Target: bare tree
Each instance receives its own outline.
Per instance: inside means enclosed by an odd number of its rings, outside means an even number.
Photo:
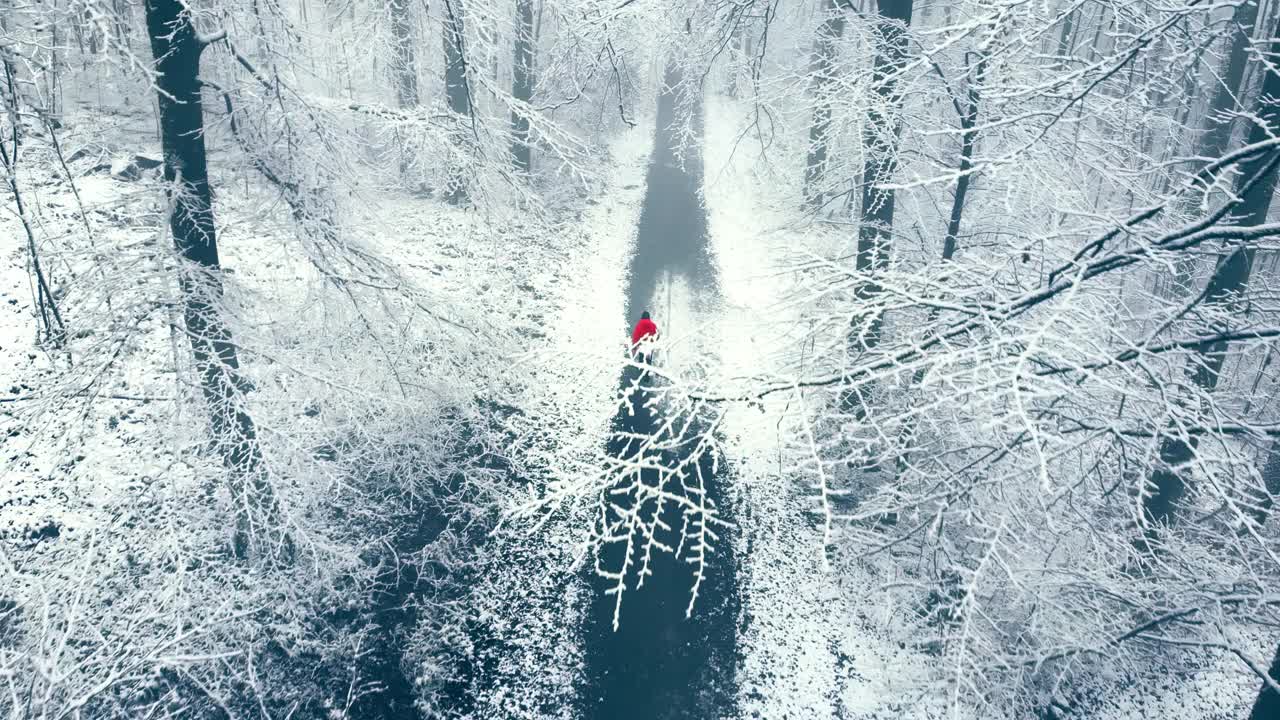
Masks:
[[[534,0],[516,0],[517,14],[512,95],[518,105],[513,109],[511,121],[513,139],[511,152],[516,169],[526,172],[531,170],[530,122],[528,116],[528,105],[532,100],[535,83],[534,64],[535,58],[534,15]]]
[[[1206,127],[1200,142],[1199,156],[1206,158],[1218,158],[1226,152],[1230,144],[1236,113],[1243,109],[1240,101],[1252,42],[1252,36],[1258,13],[1258,0],[1248,0],[1236,6],[1231,23],[1230,48],[1206,118]]]
[[[223,284],[208,174],[201,91],[200,58],[210,40],[197,35],[190,12],[180,0],[147,0],[146,18],[155,64],[164,164],[164,177],[170,188],[170,227],[181,262],[179,280],[185,331],[193,352],[195,368],[210,418],[212,446],[229,474],[237,507],[237,520],[233,545],[238,555],[245,557],[256,534],[252,525],[259,520],[273,526],[277,513],[275,496],[263,476],[262,459],[255,425],[247,409],[248,383],[241,374],[236,344],[222,315]]]
[[[967,81],[967,101],[962,109],[957,98],[952,98],[954,106],[960,117],[961,131],[961,143],[957,182],[943,245],[942,260],[947,261],[953,257],[956,249],[967,195],[972,181],[974,167],[973,158],[978,132],[976,128],[979,110],[980,92],[986,70],[986,58],[980,58],[977,63],[972,76]]]
[[[816,33],[811,66],[812,85],[815,98],[812,124],[810,128],[808,156],[805,174],[805,202],[812,207],[821,207],[825,193],[822,187],[824,181],[829,149],[828,144],[832,113],[830,95],[835,78],[837,42],[843,35],[845,24],[845,16],[839,0],[820,0],[825,16]]]
[[[907,58],[907,29],[911,22],[913,0],[880,0],[878,5],[877,40],[873,64],[872,89],[875,95],[867,110],[863,139],[865,158],[863,166],[860,221],[855,268],[864,278],[854,295],[859,303],[868,304],[882,291],[875,275],[888,267],[894,216],[895,192],[883,186],[892,181],[898,167],[897,146],[900,130],[898,114],[902,99],[899,90],[899,76]],[[879,344],[883,320],[882,313],[855,313],[848,341],[849,348],[855,354],[870,350]],[[863,403],[855,393],[848,393],[842,403],[845,408],[860,413]]]
[[[0,165],[4,170],[6,184],[14,201],[14,208],[25,233],[31,272],[36,282],[36,301],[44,339],[53,347],[62,346],[66,336],[66,328],[48,275],[42,267],[34,229],[18,183],[18,161],[21,155],[22,136],[20,118],[20,96],[15,79],[15,68],[6,56],[0,66],[4,71],[4,77],[0,81],[0,98],[4,99],[6,114],[11,125],[8,139],[0,136]],[[11,150],[6,147],[6,140],[11,143]]]
[[[1197,347],[1188,374],[1193,385],[1204,393],[1211,393],[1217,385],[1230,343],[1225,339],[1232,316],[1242,313],[1256,250],[1256,240],[1244,240],[1219,257],[1213,273],[1198,299],[1203,311],[1221,316],[1211,320],[1204,339]],[[1160,528],[1174,522],[1179,505],[1186,491],[1187,466],[1195,459],[1199,437],[1171,432],[1162,438],[1159,451],[1159,463],[1152,473],[1143,496],[1143,515],[1146,541],[1156,540]],[[1265,223],[1277,179],[1277,168],[1280,164],[1280,151],[1269,148],[1255,153],[1241,164],[1241,173],[1236,184],[1239,211],[1234,222],[1241,227],[1255,227]],[[1280,74],[1269,68],[1257,101],[1257,115],[1260,121],[1250,131],[1248,144],[1266,146],[1267,140],[1280,130]],[[1272,39],[1270,52],[1280,51],[1280,43]]]
[[[1252,46],[1252,31],[1257,19],[1258,3],[1250,0],[1237,6],[1232,17],[1229,49],[1212,99],[1207,109],[1204,128],[1197,144],[1197,156],[1211,160],[1223,156],[1230,146],[1237,113],[1241,108],[1240,96],[1243,91],[1249,51]],[[1175,297],[1185,296],[1191,291],[1194,280],[1194,261],[1190,258],[1182,258],[1177,264],[1173,285],[1170,289]],[[1195,78],[1187,77],[1186,82],[1193,82]]]
[[[415,107],[419,102],[419,92],[416,59],[413,36],[413,19],[409,0],[389,0],[388,7],[395,46],[394,53],[393,72],[396,80],[397,98],[401,108]]]
[[[466,58],[464,21],[462,15],[463,5],[462,0],[445,0],[445,16],[443,24],[443,42],[445,58],[444,76],[447,104],[459,127],[470,120],[472,111],[471,96],[467,76],[468,71]],[[445,197],[451,204],[462,204],[467,200],[466,183],[459,170],[452,177]],[[462,143],[463,133],[459,131],[457,136]]]

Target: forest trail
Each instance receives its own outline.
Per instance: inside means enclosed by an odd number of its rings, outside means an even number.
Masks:
[[[640,578],[646,554],[644,540],[633,530],[634,545],[629,551],[627,542],[608,543],[601,555],[604,567],[621,568],[626,553],[632,553],[616,632],[613,628],[616,595],[605,593],[613,583],[592,573],[592,602],[584,627],[585,680],[580,717],[629,719],[724,718],[736,716],[737,625],[739,606],[736,558],[732,557],[729,529],[719,525],[692,613],[685,617],[697,576],[688,557],[689,538],[681,539],[682,528],[694,519],[674,503],[643,502],[638,514],[658,528],[655,540],[686,552],[653,552],[647,562],[651,574]],[[681,305],[716,294],[716,277],[707,252],[707,215],[698,194],[702,183],[700,102],[692,108],[695,139],[687,156],[680,156],[676,93],[664,88],[659,98],[655,142],[630,270],[627,309],[628,328],[645,308],[652,310],[662,332],[671,326],[671,283],[676,277],[691,291],[676,300]],[[675,418],[666,403],[648,404],[659,381],[628,365],[620,380],[624,392],[630,392],[631,411],[620,410],[613,422],[607,450],[616,461],[644,463],[638,481],[698,501],[699,491],[723,516],[728,512],[723,490],[728,473],[723,459],[716,463],[710,452],[696,452],[691,441],[701,424],[698,419]],[[642,449],[637,438],[660,438],[664,450]],[[665,88],[676,86],[678,80],[668,71]],[[634,501],[635,491],[629,491],[621,502]],[[690,317],[692,308],[681,308],[682,317]]]

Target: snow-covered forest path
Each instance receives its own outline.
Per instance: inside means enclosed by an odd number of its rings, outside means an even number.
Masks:
[[[646,537],[607,544],[601,561],[604,568],[624,568],[626,589],[620,608],[609,591],[615,581],[592,574],[592,603],[584,629],[585,680],[582,718],[715,718],[735,716],[736,631],[740,605],[736,581],[737,569],[728,528],[716,527],[719,536],[698,580],[698,564],[690,562],[685,528],[695,520],[678,503],[643,500],[639,513],[657,529],[654,540],[686,552],[648,552]],[[698,305],[716,292],[715,272],[707,251],[707,214],[699,196],[702,182],[700,104],[692,108],[694,142],[680,143],[677,94],[665,90],[659,97],[654,149],[630,267],[626,314],[630,324],[647,308],[665,333],[672,320],[671,286],[676,282],[691,292],[679,294],[677,304]],[[663,382],[628,364],[620,380],[624,392],[631,392],[631,410],[621,410],[613,422],[607,448],[611,459],[641,465],[639,481],[701,504],[700,492],[725,517],[725,465],[691,443],[680,443],[677,435],[695,436],[672,427],[686,424],[651,391]],[[645,438],[673,439],[656,450]],[[699,591],[691,613],[686,616],[695,582]],[[696,308],[680,307],[679,316],[688,318]],[[621,501],[634,503],[634,490]],[[666,85],[674,88],[677,80],[669,75]]]

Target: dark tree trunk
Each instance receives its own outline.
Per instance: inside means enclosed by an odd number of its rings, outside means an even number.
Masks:
[[[1166,435],[1160,440],[1159,463],[1150,478],[1143,499],[1143,518],[1146,525],[1145,537],[1148,541],[1156,539],[1160,528],[1175,522],[1177,509],[1186,491],[1185,466],[1195,455],[1197,438]],[[1273,151],[1253,157],[1241,164],[1235,192],[1241,199],[1234,221],[1236,225],[1246,227],[1264,224],[1276,184],[1280,151]],[[1204,292],[1203,306],[1229,314],[1243,312],[1242,296],[1247,290],[1256,248],[1251,245],[1241,245],[1220,258]],[[1256,113],[1262,122],[1253,126],[1248,139],[1249,144],[1265,142],[1271,134],[1280,133],[1280,73],[1268,72],[1259,95]],[[1212,392],[1218,383],[1229,345],[1223,341],[1209,341],[1198,347],[1189,372],[1191,383],[1202,392]],[[1211,325],[1206,334],[1213,336],[1226,328]],[[1270,43],[1270,53],[1280,52],[1280,40]]]
[[[820,207],[823,203],[825,194],[823,188],[828,157],[828,137],[831,121],[831,85],[835,81],[837,41],[843,35],[845,24],[844,11],[839,5],[839,0],[822,0],[823,8],[826,15],[816,34],[811,67],[815,105],[809,140],[809,146],[805,177],[805,200],[811,207]]]
[[[1260,526],[1265,524],[1275,503],[1275,498],[1280,496],[1280,439],[1276,439],[1270,444],[1266,453],[1261,473],[1262,486],[1261,490],[1252,490],[1258,495],[1250,508],[1250,513],[1254,521]]]
[[[1273,720],[1280,717],[1280,693],[1264,682],[1249,716],[1250,720]],[[1280,683],[1280,648],[1278,648],[1268,671],[1268,675],[1274,683]]]
[[[1226,154],[1230,146],[1235,123],[1230,114],[1240,110],[1239,100],[1247,67],[1252,31],[1257,18],[1258,6],[1256,2],[1248,2],[1237,7],[1232,20],[1233,29],[1227,58],[1221,72],[1221,77],[1206,113],[1206,127],[1196,147],[1197,156],[1214,160]],[[1195,266],[1193,258],[1182,258],[1176,264],[1171,297],[1178,298],[1188,295],[1194,282]]]
[[[980,89],[986,70],[986,60],[984,56],[978,63],[968,84],[967,97],[967,106],[962,109],[957,106],[962,130],[962,144],[958,167],[962,174],[958,181],[943,246],[941,260],[948,263],[953,257],[958,245],[958,237],[973,166],[972,157],[977,137],[976,125],[979,111]],[[898,435],[897,446],[902,449],[895,464],[895,473],[900,477],[906,470],[917,421],[910,417]],[[924,378],[926,368],[922,367],[913,372],[912,385],[917,387]],[[937,308],[929,310],[926,326],[932,327],[938,316]]]
[[[942,259],[947,262],[952,259],[957,246],[959,233],[968,190],[971,185],[973,164],[972,160],[977,133],[975,129],[979,110],[980,88],[985,74],[986,62],[985,57],[977,65],[974,76],[969,82],[967,96],[968,103],[961,116],[962,140],[959,167],[960,176],[958,180],[943,246]]]
[[[459,129],[455,134],[457,143],[462,144],[465,134],[461,129],[464,124],[470,122],[471,107],[465,51],[465,37],[462,13],[462,0],[445,0],[445,15],[443,25],[443,40],[445,59],[445,87],[448,106]],[[461,204],[467,201],[466,184],[462,167],[455,169],[444,197],[453,204]]]
[[[1252,34],[1258,12],[1257,2],[1251,1],[1238,6],[1234,14],[1230,49],[1221,78],[1208,111],[1206,129],[1200,143],[1199,154],[1203,157],[1215,159],[1225,154],[1230,144],[1234,122],[1226,115],[1241,109],[1238,103],[1248,62]]]
[[[880,295],[881,288],[875,276],[888,266],[894,214],[895,192],[882,186],[892,181],[897,171],[897,148],[900,131],[899,112],[902,100],[898,85],[898,74],[904,66],[907,55],[907,29],[911,20],[913,0],[879,0],[878,38],[873,64],[872,87],[875,95],[867,115],[863,141],[865,157],[862,181],[860,225],[856,257],[856,270],[868,276],[854,294],[860,305],[869,305]],[[855,312],[848,343],[850,352],[856,355],[878,346],[883,322],[882,313]],[[846,393],[842,405],[860,415],[864,404],[861,394],[851,391]]]
[[[511,120],[513,140],[512,145],[512,156],[516,169],[528,173],[531,169],[531,147],[529,141],[530,125],[528,105],[532,100],[535,82],[534,67],[534,0],[516,0],[518,17],[515,44],[512,95],[519,105],[513,110]]]
[[[740,95],[739,80],[740,69],[745,58],[744,49],[744,38],[746,31],[744,24],[744,19],[740,13],[732,30],[731,49],[726,91],[730,98],[738,99]]]
[[[1078,11],[1073,9],[1064,19],[1061,33],[1058,42],[1057,54],[1060,67],[1065,67],[1069,64],[1069,60],[1073,54],[1075,42],[1074,36],[1075,26],[1075,18]]]
[[[462,7],[460,0],[448,0],[446,4],[447,8],[447,15],[444,22],[445,84],[448,106],[453,113],[460,116],[470,116],[470,94],[466,74],[467,70],[464,49],[465,38],[463,20],[460,14]]]
[[[396,80],[397,99],[401,108],[416,107],[419,103],[419,92],[415,51],[413,40],[413,23],[409,0],[389,0],[388,8],[391,22],[391,28],[395,44],[395,55],[393,72]]]
[[[891,182],[897,170],[897,145],[900,129],[898,114],[902,99],[898,90],[898,74],[905,62],[907,47],[906,29],[910,22],[913,0],[880,0],[879,42],[874,60],[872,84],[876,97],[868,113],[864,142],[867,159],[864,164],[861,205],[861,220],[856,264],[860,271],[873,272],[887,266],[894,215],[895,192],[881,187],[886,183]],[[878,287],[869,289],[878,294]]]
[[[156,66],[165,181],[170,184],[171,229],[178,254],[183,261],[178,274],[185,328],[193,352],[195,368],[211,421],[211,446],[229,473],[238,512],[233,546],[242,557],[248,554],[253,522],[263,521],[272,529],[277,512],[273,495],[262,475],[262,463],[255,425],[245,406],[247,384],[240,375],[237,352],[229,329],[220,315],[223,287],[206,158],[199,65],[203,47],[180,0],[146,0],[146,20]]]

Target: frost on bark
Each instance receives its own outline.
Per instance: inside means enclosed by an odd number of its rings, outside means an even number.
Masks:
[[[512,156],[515,168],[526,173],[531,170],[531,147],[529,143],[530,123],[528,115],[528,105],[532,99],[535,82],[534,69],[534,0],[517,0],[517,31],[515,41],[512,95],[519,105],[512,112]]]
[[[419,94],[416,59],[412,33],[413,23],[409,0],[389,0],[388,7],[395,46],[395,52],[393,73],[396,83],[397,99],[401,108],[409,108],[419,105]]]
[[[880,0],[876,50],[873,62],[872,87],[874,94],[867,112],[863,140],[865,159],[863,168],[860,223],[856,257],[856,270],[865,277],[855,293],[855,300],[862,306],[870,304],[880,295],[881,288],[875,276],[888,266],[894,215],[895,192],[883,186],[891,182],[897,170],[897,150],[900,127],[899,110],[903,101],[899,89],[899,74],[906,62],[908,38],[906,32],[911,20],[913,0]],[[865,312],[861,306],[853,319],[848,342],[850,353],[857,355],[879,346],[883,318],[880,312]],[[863,400],[854,392],[848,392],[843,399],[844,408],[861,414]]]
[[[165,179],[170,189],[170,225],[176,249],[182,261],[179,271],[179,286],[185,330],[193,353],[194,367],[210,419],[210,445],[228,472],[237,513],[233,547],[241,558],[248,555],[256,521],[273,527],[277,513],[274,495],[265,480],[255,425],[245,406],[248,384],[240,373],[236,347],[231,332],[221,316],[223,285],[206,159],[199,66],[203,45],[181,0],[146,0],[146,20],[155,61]]]
[[[456,143],[464,143],[462,128],[464,124],[470,121],[471,107],[465,51],[465,37],[462,13],[463,6],[461,0],[446,0],[443,27],[443,41],[445,60],[444,74],[447,105],[458,126]],[[455,168],[444,197],[452,204],[464,204],[467,199],[464,176],[461,168]]]
[[[822,0],[822,6],[826,16],[816,32],[811,68],[815,104],[809,136],[809,146],[805,177],[805,200],[811,207],[820,207],[823,203],[825,194],[823,188],[828,157],[828,141],[832,112],[830,96],[836,71],[837,40],[843,35],[845,24],[844,11],[839,5],[839,0]]]
[[[1199,436],[1169,433],[1161,438],[1158,463],[1151,475],[1143,494],[1144,546],[1157,539],[1160,529],[1175,522],[1177,510],[1186,492],[1186,467],[1195,458]],[[1228,319],[1244,311],[1243,295],[1247,289],[1256,250],[1256,239],[1238,245],[1218,258],[1217,265],[1202,295],[1201,308]],[[1251,227],[1264,224],[1276,184],[1280,150],[1273,149],[1253,156],[1241,163],[1235,190],[1241,201],[1233,215],[1236,226]],[[1228,330],[1224,322],[1216,322],[1205,329],[1206,340],[1196,348],[1188,373],[1192,385],[1202,393],[1211,393],[1218,383],[1229,345],[1228,341],[1215,339]],[[1250,131],[1248,144],[1263,143],[1280,131],[1280,73],[1272,71],[1267,74],[1257,100],[1256,114],[1259,120]],[[1272,40],[1269,52],[1280,52],[1280,41]]]

